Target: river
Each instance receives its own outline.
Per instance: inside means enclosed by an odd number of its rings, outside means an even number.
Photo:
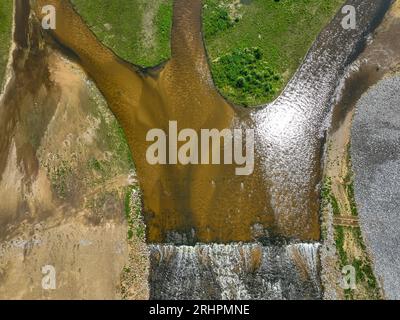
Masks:
[[[133,155],[143,194],[144,213],[151,256],[150,288],[152,298],[321,298],[321,288],[319,278],[318,243],[320,236],[319,213],[319,184],[321,177],[321,159],[325,133],[330,121],[330,113],[337,88],[346,69],[362,50],[368,35],[379,23],[390,4],[390,0],[371,1],[349,0],[357,11],[357,29],[345,30],[340,26],[343,15],[339,12],[316,40],[298,71],[277,100],[268,105],[249,110],[234,106],[224,100],[214,88],[201,33],[201,0],[175,0],[172,36],[172,59],[160,66],[145,70],[122,61],[100,43],[67,1],[37,0],[35,10],[39,16],[41,5],[53,4],[57,9],[57,27],[52,34],[57,41],[76,55],[85,71],[93,78],[124,130]],[[147,131],[154,128],[168,129],[169,120],[176,120],[180,129],[185,128],[199,129],[250,128],[256,129],[256,152],[254,173],[249,176],[235,176],[234,166],[212,165],[150,165],[145,158],[146,150],[149,145],[145,138]],[[187,279],[184,286],[178,279]],[[233,288],[243,288],[234,292]],[[244,242],[249,244],[230,244]]]

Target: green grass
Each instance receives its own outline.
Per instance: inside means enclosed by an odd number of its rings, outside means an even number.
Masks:
[[[258,47],[262,51],[265,61],[272,70],[280,75],[283,80],[273,96],[268,91],[263,95],[254,95],[251,91],[246,98],[240,95],[233,97],[224,87],[220,88],[221,92],[238,104],[245,104],[250,101],[254,104],[259,104],[267,102],[276,97],[297,69],[316,37],[337,11],[344,0],[252,0],[249,5],[244,5],[236,9],[237,18],[233,17],[234,21],[233,25],[229,27],[223,27],[220,32],[206,33],[206,44],[211,61],[215,61],[220,57],[230,53],[239,48]],[[207,7],[204,12],[204,24],[206,32],[211,24],[217,26],[220,24],[218,16],[212,13],[214,5],[218,5],[229,9],[228,4],[234,2],[231,0],[205,0]],[[212,70],[215,78],[219,77],[220,70],[217,63],[212,62]]]
[[[226,6],[221,6],[219,2],[220,1],[206,0],[204,6],[203,16],[205,17],[203,25],[203,29],[205,37],[208,38],[213,36],[220,32],[222,32],[234,26],[235,20],[231,18],[229,10]]]
[[[356,285],[364,288],[368,297],[374,299],[380,299],[381,297],[378,283],[372,269],[372,263],[366,251],[366,247],[359,227],[351,227],[335,226],[335,237],[336,247],[339,258],[339,264],[341,269],[347,265],[351,265],[355,268],[356,274]],[[361,256],[355,256],[350,252],[345,252],[345,239],[351,236],[355,241],[354,246],[362,252]],[[355,291],[348,289],[344,291],[346,299],[351,300],[355,299]]]
[[[244,5],[237,5],[235,0],[203,0],[204,5],[203,16],[203,28],[213,76],[221,93],[234,103],[244,105],[257,105],[271,101],[279,94],[299,66],[308,50],[319,33],[330,20],[345,0],[252,0]],[[156,65],[170,57],[170,36],[172,20],[172,0],[90,0],[71,0],[76,8],[100,40],[125,60],[146,67]],[[143,19],[144,13],[148,11],[155,2],[159,4],[153,21],[155,33],[154,46],[148,47],[143,39],[145,33]],[[263,57],[255,64],[249,60],[231,64],[223,62],[245,50],[250,50],[257,47]],[[248,66],[254,66],[256,72],[250,74],[250,89],[238,86],[242,81],[239,77],[248,70]],[[279,76],[280,81],[268,81],[257,79],[257,74],[267,72]],[[230,75],[236,75],[238,79],[229,79]]]
[[[358,212],[356,203],[355,198],[354,186],[354,182],[352,180],[351,183],[347,185],[346,186],[346,190],[347,194],[350,204],[351,214],[356,217],[358,216]]]
[[[66,160],[62,160],[59,165],[52,170],[50,177],[51,184],[53,189],[56,193],[61,199],[65,199],[72,191],[74,187],[73,184],[73,175],[74,171],[70,164]]]
[[[144,224],[142,220],[142,214],[141,210],[142,206],[141,202],[140,197],[132,195],[140,192],[137,186],[131,186],[126,188],[125,195],[124,208],[125,214],[128,224],[128,232],[127,236],[129,240],[133,239],[134,235],[139,239],[143,239],[144,241],[145,235],[145,228]]]
[[[1,90],[4,79],[7,64],[8,60],[11,41],[12,20],[12,16],[13,0],[1,0],[0,5],[0,92]]]
[[[340,226],[335,226],[335,241],[336,247],[338,251],[339,258],[341,267],[343,267],[348,264],[348,259],[346,251],[344,249],[345,234],[344,229],[346,227]]]
[[[170,47],[170,40],[172,21],[172,1],[166,1],[162,3],[161,2],[158,12],[156,16],[155,23],[157,29],[158,49],[156,54],[156,60],[163,61],[167,60],[171,56]]]
[[[158,64],[170,57],[170,34],[172,19],[172,0],[154,0],[150,1],[144,0],[93,0],[89,1],[85,0],[71,0],[75,7],[98,38],[119,56],[128,61],[146,67]],[[152,46],[147,47],[149,41],[144,41],[144,13],[152,10],[151,4],[157,3],[153,18],[149,25],[154,24],[155,35]]]
[[[329,204],[331,205],[333,212],[334,216],[340,216],[341,212],[340,213],[340,208],[337,200],[335,196],[333,195],[332,190],[332,182],[330,177],[325,177],[323,185],[321,189],[321,195],[322,205],[325,206]]]

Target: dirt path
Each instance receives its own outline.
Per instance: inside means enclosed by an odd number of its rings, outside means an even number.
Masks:
[[[347,217],[334,217],[333,222],[334,225],[336,226],[355,227],[359,227],[359,219],[354,217],[353,218]]]
[[[152,1],[146,1],[144,5],[144,11],[142,23],[142,34],[141,39],[143,48],[147,50],[154,50],[157,44],[156,41],[156,33],[157,33],[155,21],[154,21],[158,12],[159,7],[163,0],[154,0]]]

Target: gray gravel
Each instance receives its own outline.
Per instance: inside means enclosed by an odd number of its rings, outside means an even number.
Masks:
[[[374,261],[375,272],[383,286],[385,296],[390,299],[400,299],[400,76],[389,79],[383,80],[364,95],[358,103],[352,131],[352,144],[351,151],[355,176],[355,185],[356,201],[358,205],[362,230],[369,250]]]

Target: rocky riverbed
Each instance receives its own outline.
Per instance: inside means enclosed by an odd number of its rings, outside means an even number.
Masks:
[[[374,262],[376,274],[381,281],[386,298],[400,299],[400,182],[399,178],[400,170],[400,76],[383,80],[365,94],[358,103],[352,131],[352,144],[351,151],[355,176],[355,195],[359,210],[361,227],[368,246],[371,252]]]

